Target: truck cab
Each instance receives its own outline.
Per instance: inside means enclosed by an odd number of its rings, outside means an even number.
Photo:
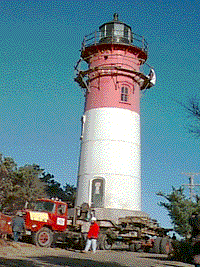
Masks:
[[[48,199],[42,198],[44,199],[38,199],[33,210],[29,210],[29,209],[23,211],[25,214],[25,219],[26,229],[35,232],[39,231],[42,227],[47,227],[51,229],[53,231],[65,231],[67,227],[67,204],[63,202],[56,199]]]

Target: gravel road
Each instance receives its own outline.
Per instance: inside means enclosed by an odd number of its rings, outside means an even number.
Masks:
[[[60,266],[65,267],[130,267],[185,267],[193,267],[194,265],[172,261],[169,261],[165,255],[158,255],[150,253],[138,253],[126,251],[118,250],[102,251],[98,251],[94,254],[91,252],[86,253],[82,253],[79,251],[66,250],[61,248],[40,248],[30,244],[10,242],[4,246],[0,244],[0,266],[17,266],[34,267],[56,267]]]

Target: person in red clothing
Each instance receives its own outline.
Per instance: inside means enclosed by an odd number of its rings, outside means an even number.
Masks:
[[[92,244],[92,248],[94,254],[96,251],[96,246],[97,240],[99,233],[100,229],[97,223],[96,222],[96,218],[94,217],[92,217],[91,222],[90,228],[87,236],[87,240],[85,250],[82,252],[88,252]]]

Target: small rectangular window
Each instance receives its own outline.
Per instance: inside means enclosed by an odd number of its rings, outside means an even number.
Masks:
[[[106,27],[106,32],[105,37],[112,37],[113,33],[113,24],[107,24]]]
[[[128,101],[128,88],[124,86],[122,87],[121,88],[121,101],[126,102]]]
[[[105,37],[106,35],[106,26],[105,24],[102,28],[101,26],[100,33],[100,39]]]
[[[122,24],[116,24],[115,22],[114,27],[114,36],[124,37],[124,25]]]
[[[61,204],[59,204],[58,207],[58,212],[57,210],[58,215],[64,215],[66,210],[66,206]]]
[[[128,38],[129,43],[131,43],[131,31],[129,27],[125,26],[124,31],[124,36],[127,40]]]

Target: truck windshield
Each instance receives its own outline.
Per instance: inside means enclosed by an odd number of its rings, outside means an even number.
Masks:
[[[51,202],[41,201],[37,201],[34,209],[36,211],[42,211],[53,212],[55,204]]]

